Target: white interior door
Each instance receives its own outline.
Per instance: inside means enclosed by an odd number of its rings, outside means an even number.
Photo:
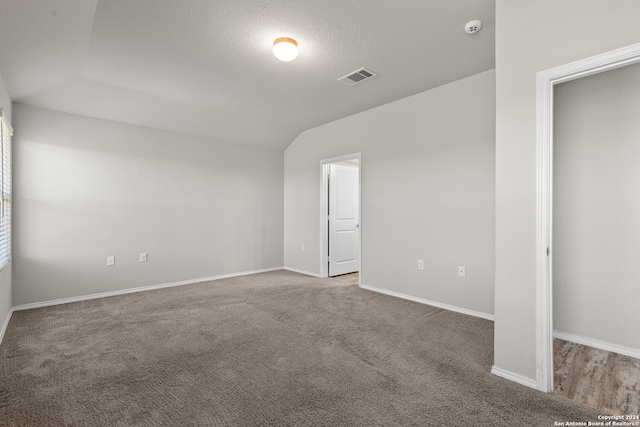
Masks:
[[[359,235],[360,231],[359,218],[359,167],[354,167],[330,164],[329,190],[329,276],[335,276],[359,271]]]

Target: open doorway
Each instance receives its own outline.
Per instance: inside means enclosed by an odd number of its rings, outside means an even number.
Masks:
[[[553,142],[554,128],[553,121],[554,89],[555,85],[627,66],[640,62],[640,43],[631,46],[539,73],[537,77],[538,100],[537,111],[537,172],[538,178],[537,187],[537,215],[538,227],[537,250],[537,300],[538,314],[537,318],[538,358],[537,380],[539,389],[548,392],[553,391],[554,381],[553,340],[554,336],[553,301],[553,259],[554,251],[552,230],[554,226],[553,209]],[[597,248],[601,254],[606,254],[609,248]]]
[[[631,326],[637,324],[637,312],[623,309],[620,301],[640,301],[640,289],[637,285],[640,269],[637,259],[640,248],[640,185],[640,169],[637,162],[640,157],[640,102],[640,62],[557,85],[554,94],[552,233],[553,255],[552,283],[554,356],[554,392],[607,413],[638,413],[640,403],[638,393],[640,385],[640,328]]]
[[[331,277],[351,275],[351,280],[360,284],[361,262],[361,187],[360,183],[361,171],[361,154],[356,154],[326,159],[321,162],[321,179],[322,183],[321,218],[322,225],[321,248],[321,277]]]

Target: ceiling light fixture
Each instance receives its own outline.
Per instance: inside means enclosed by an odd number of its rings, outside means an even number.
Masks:
[[[278,38],[274,41],[273,51],[274,55],[280,60],[284,62],[289,62],[296,58],[298,54],[298,44],[293,38],[282,37]]]

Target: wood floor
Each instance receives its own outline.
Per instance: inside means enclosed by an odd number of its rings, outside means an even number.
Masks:
[[[554,338],[554,391],[558,394],[600,410],[604,413],[619,415],[640,415],[640,359],[636,359],[626,356]]]
[[[332,278],[348,284],[359,285],[359,272],[355,272],[355,273],[346,274],[338,276]]]
[[[558,394],[599,410],[604,414],[617,415],[635,415],[640,414],[640,360],[614,353],[605,351],[558,339],[554,339],[554,392]],[[359,285],[359,272],[334,277],[332,278],[348,284]]]

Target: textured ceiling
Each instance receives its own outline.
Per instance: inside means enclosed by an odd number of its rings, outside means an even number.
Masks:
[[[14,102],[87,116],[157,128],[229,142],[280,149],[287,147],[301,131],[447,83],[494,67],[494,0],[47,0],[3,0],[0,21],[0,73]],[[298,40],[300,51],[298,58],[290,63],[279,62],[270,52],[274,38],[286,36]],[[377,73],[377,77],[351,88],[335,80],[363,66]],[[464,33],[465,22],[481,18],[484,28],[474,36]]]

